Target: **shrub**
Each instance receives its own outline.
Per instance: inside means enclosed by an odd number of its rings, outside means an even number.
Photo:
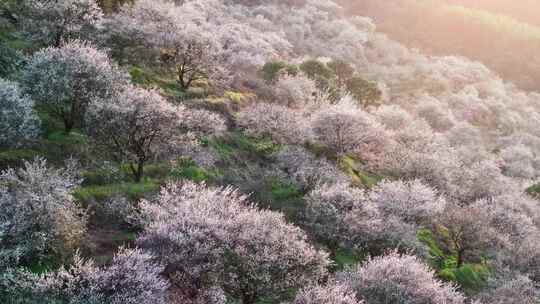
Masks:
[[[382,92],[379,88],[376,82],[369,81],[359,76],[356,76],[346,81],[346,88],[357,101],[364,107],[366,107],[381,104]]]
[[[303,62],[300,66],[300,70],[306,75],[310,78],[314,80],[318,78],[329,79],[331,79],[334,75],[333,71],[329,68],[322,62],[317,60],[311,59],[313,60],[308,60]]]
[[[272,62],[268,62],[261,68],[260,72],[263,79],[269,83],[273,83],[277,81],[283,73],[292,76],[296,76],[298,73],[298,69],[296,66],[287,64],[287,63],[280,61],[274,61]]]

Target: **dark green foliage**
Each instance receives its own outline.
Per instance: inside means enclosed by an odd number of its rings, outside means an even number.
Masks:
[[[124,179],[124,178],[119,170],[113,170],[113,167],[109,168],[100,168],[94,171],[87,171],[82,174],[83,181],[82,186],[100,186],[109,184],[113,183],[117,183]]]
[[[359,76],[356,76],[346,81],[346,86],[347,90],[351,93],[353,97],[357,100],[364,106],[377,105],[382,97],[382,93],[378,87],[377,83],[369,81]]]
[[[144,166],[145,176],[143,181],[139,183],[135,183],[131,182],[131,172],[128,164],[121,165],[117,168],[113,165],[107,167],[87,171],[82,173],[83,182],[81,187],[75,191],[74,196],[83,203],[87,203],[93,200],[98,201],[104,201],[116,197],[125,197],[132,201],[135,201],[159,190],[160,186],[168,181],[171,177],[175,178],[174,170],[169,163],[153,163]]]
[[[0,170],[4,170],[8,168],[13,168],[22,166],[24,163],[24,161],[30,161],[34,159],[39,155],[38,151],[27,149],[13,149],[9,150],[0,150]]]
[[[349,267],[360,263],[366,259],[366,255],[356,250],[348,249],[339,247],[338,249],[331,253],[331,257],[332,257],[335,264],[332,270],[337,271],[343,270]]]
[[[220,175],[214,173],[214,178],[217,183],[226,185],[230,184],[237,187],[244,193],[251,193],[253,202],[258,202],[260,207],[283,212],[289,220],[294,220],[304,207],[303,196],[304,194],[298,186],[281,174],[271,164],[272,155],[280,150],[281,146],[266,138],[258,138],[247,136],[239,131],[234,131],[219,138],[208,140],[205,144],[214,150],[222,160],[218,163]]]
[[[354,75],[355,71],[354,67],[347,62],[342,60],[335,60],[333,61],[332,61],[327,64],[328,68],[332,71],[336,78],[338,86],[344,86],[347,80],[351,79]]]
[[[314,81],[319,89],[327,92],[332,100],[338,100],[342,94],[342,89],[346,89],[360,103],[364,106],[377,105],[382,97],[382,93],[376,82],[369,81],[359,75],[355,75],[356,72],[353,66],[346,62],[341,60],[336,60],[325,64],[317,60],[310,60],[303,62],[300,66],[300,70],[307,76]]]
[[[314,80],[320,79],[324,79],[328,80],[334,77],[334,72],[323,63],[317,60],[309,60],[304,62],[300,66],[300,70],[306,74],[310,78]]]
[[[298,67],[281,61],[275,61],[273,62],[269,62],[265,64],[262,68],[260,72],[263,79],[268,82],[272,83],[278,80],[279,76],[283,73],[285,73],[289,75],[294,76],[298,74]]]
[[[297,186],[291,183],[279,180],[275,180],[271,182],[271,188],[272,200],[279,202],[279,201],[296,200],[302,198],[303,195]]]
[[[196,182],[206,182],[210,181],[212,177],[212,173],[203,168],[199,167],[196,163],[189,159],[181,159],[177,162],[176,166],[171,169],[170,176],[174,179],[187,179]]]
[[[14,49],[10,47],[0,39],[0,77],[5,78],[14,73],[19,67],[22,63],[22,54]]]
[[[260,206],[271,210],[283,212],[285,214],[286,218],[292,221],[296,221],[297,217],[304,208],[305,207],[303,197],[304,194],[298,186],[287,180],[276,176],[263,176],[261,180],[257,183],[257,188],[252,189],[252,196],[255,201],[259,202]]]
[[[443,251],[438,245],[431,232],[427,229],[420,229],[417,235],[419,240],[428,247],[430,265],[437,271],[437,275],[443,280],[455,283],[461,288],[464,293],[471,294],[480,291],[485,285],[489,276],[489,268],[483,263],[471,264],[467,263],[457,267],[457,258],[455,254],[447,255]]]
[[[86,136],[77,130],[74,130],[68,134],[63,131],[57,131],[50,133],[38,143],[40,154],[54,163],[61,164],[66,157],[72,157],[84,162],[88,161],[92,156],[89,150],[88,140]]]
[[[536,184],[526,189],[526,192],[530,195],[534,197],[539,197],[540,195],[540,184]]]

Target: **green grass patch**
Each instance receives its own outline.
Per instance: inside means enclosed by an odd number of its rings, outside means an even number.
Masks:
[[[236,104],[241,104],[245,102],[249,98],[255,96],[252,94],[248,94],[237,92],[230,91],[226,91],[223,97]]]
[[[67,146],[84,145],[88,143],[87,137],[83,134],[77,131],[73,131],[69,133],[66,133],[62,131],[57,131],[49,134],[48,133],[47,140],[50,142],[58,145]]]
[[[144,174],[143,179],[165,180],[170,174],[171,170],[171,165],[167,162],[162,162],[160,163],[152,163],[144,165]],[[126,181],[132,181],[132,174],[131,168],[129,164],[123,164],[119,167],[121,171],[126,178]]]
[[[526,189],[526,192],[530,195],[537,198],[540,197],[540,184],[536,184]]]
[[[227,160],[235,157],[255,159],[264,159],[270,155],[280,150],[281,146],[268,138],[258,138],[245,135],[243,132],[237,130],[229,133],[221,137],[209,140],[206,140],[205,145],[206,144],[215,150],[222,158]]]
[[[171,178],[176,180],[181,179],[187,179],[198,183],[202,182],[206,182],[210,181],[214,174],[203,168],[198,166],[196,163],[189,159],[182,159],[178,161],[176,166],[171,170],[170,175]]]
[[[19,167],[23,165],[24,161],[31,161],[41,154],[37,151],[29,149],[11,149],[9,150],[0,151],[0,169],[12,168]]]
[[[175,79],[174,75],[168,75],[165,73],[158,71],[154,71],[133,65],[129,70],[132,82],[141,86],[149,88],[157,88],[161,89],[163,95],[173,98],[181,100],[201,98],[204,98],[208,96],[208,91],[204,82],[195,84],[187,90],[184,90]]]
[[[0,44],[3,44],[8,47],[15,50],[23,51],[32,48],[33,46],[31,42],[23,38],[18,34],[13,26],[1,26],[4,24],[0,24]]]
[[[61,262],[51,257],[48,258],[43,260],[37,260],[30,264],[25,267],[26,269],[32,273],[37,274],[43,274],[51,271],[56,269],[60,266]]]
[[[104,201],[116,196],[123,196],[133,201],[140,200],[149,194],[158,192],[161,184],[151,180],[147,180],[140,183],[128,183],[128,182],[116,184],[80,187],[75,190],[73,194],[77,201],[84,203],[88,203],[92,201]]]
[[[340,247],[334,252],[333,256],[333,260],[335,264],[333,269],[336,271],[342,270],[354,265],[360,263],[365,260],[366,256],[362,254],[357,251],[345,248]]]
[[[260,181],[260,186],[257,186],[257,189],[253,189],[253,201],[258,202],[261,207],[276,211],[282,212],[287,219],[294,222],[305,207],[303,198],[303,194],[299,188],[291,182],[286,180],[281,180],[276,177],[270,177]]]
[[[272,200],[278,202],[294,200],[302,199],[303,194],[297,186],[292,183],[284,181],[279,180],[275,180],[271,182],[271,192]]]

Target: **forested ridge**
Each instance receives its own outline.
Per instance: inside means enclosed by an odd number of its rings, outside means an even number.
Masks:
[[[513,84],[518,78],[502,78],[483,64],[458,55],[463,53],[449,49],[450,56],[426,55],[392,40],[383,32],[391,23],[370,13],[393,14],[390,2],[361,1],[354,11],[329,0],[132,0],[0,0],[0,303],[17,304],[284,304],[540,304],[540,94]],[[498,11],[494,3],[493,12],[516,16],[524,11]],[[508,30],[527,19],[523,15],[519,21],[505,25]],[[534,58],[522,58],[520,64],[534,64]],[[364,9],[375,20],[358,15]],[[524,77],[535,78],[524,69]],[[513,37],[510,31],[500,36]]]

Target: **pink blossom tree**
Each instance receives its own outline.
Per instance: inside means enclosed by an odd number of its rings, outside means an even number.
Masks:
[[[325,286],[313,286],[305,288],[300,291],[293,302],[293,304],[361,304],[365,302],[357,300],[352,290],[347,287],[343,285],[333,284],[331,283]]]
[[[414,223],[421,223],[427,221],[444,210],[446,202],[434,189],[426,185],[419,180],[414,180],[410,181],[383,181],[376,185],[368,194],[369,200],[379,208],[384,215],[392,215],[397,216],[407,222]]]
[[[374,239],[381,231],[382,224],[380,214],[376,206],[366,199],[364,191],[353,187],[344,183],[340,183],[331,185],[327,184],[319,186],[307,194],[305,198],[306,204],[305,212],[303,216],[305,224],[309,231],[320,240],[329,245],[330,249],[336,250],[339,245],[351,247],[359,247]]]
[[[318,157],[304,148],[296,146],[287,146],[276,154],[275,156],[278,167],[287,173],[290,178],[303,190],[309,191],[323,184],[335,184],[348,182],[351,179],[343,173],[336,165],[323,157]]]
[[[363,299],[368,303],[379,304],[419,303],[434,304],[461,304],[465,303],[465,298],[452,286],[442,282],[435,278],[434,272],[421,262],[417,257],[410,255],[401,255],[395,251],[388,254],[370,259],[362,265],[358,266],[352,270],[338,275],[338,281],[343,283],[354,291],[358,299]]]
[[[140,181],[144,173],[144,164],[167,151],[169,146],[173,145],[177,142],[183,142],[184,137],[192,138],[186,132],[209,135],[223,132],[226,128],[224,120],[218,115],[205,110],[189,109],[183,106],[174,106],[167,102],[158,92],[127,86],[122,91],[108,99],[97,100],[93,103],[87,116],[87,131],[97,143],[114,156],[115,160],[119,162],[127,162],[130,166],[134,179]]]
[[[307,243],[306,236],[300,229],[285,222],[282,214],[257,209],[242,195],[232,188],[210,188],[204,185],[189,182],[184,184],[171,184],[163,188],[158,198],[154,202],[144,201],[140,203],[145,230],[137,240],[137,244],[153,252],[166,266],[165,273],[180,287],[195,291],[213,286],[221,287],[226,294],[247,304],[251,304],[261,297],[279,297],[290,288],[299,287],[324,275],[329,262],[325,253],[317,250]]]
[[[336,104],[322,108],[317,112],[313,114],[312,123],[312,128],[316,141],[334,150],[337,154],[358,153],[367,153],[380,149],[387,137],[381,125],[369,114],[358,108],[350,98],[345,98]]]

